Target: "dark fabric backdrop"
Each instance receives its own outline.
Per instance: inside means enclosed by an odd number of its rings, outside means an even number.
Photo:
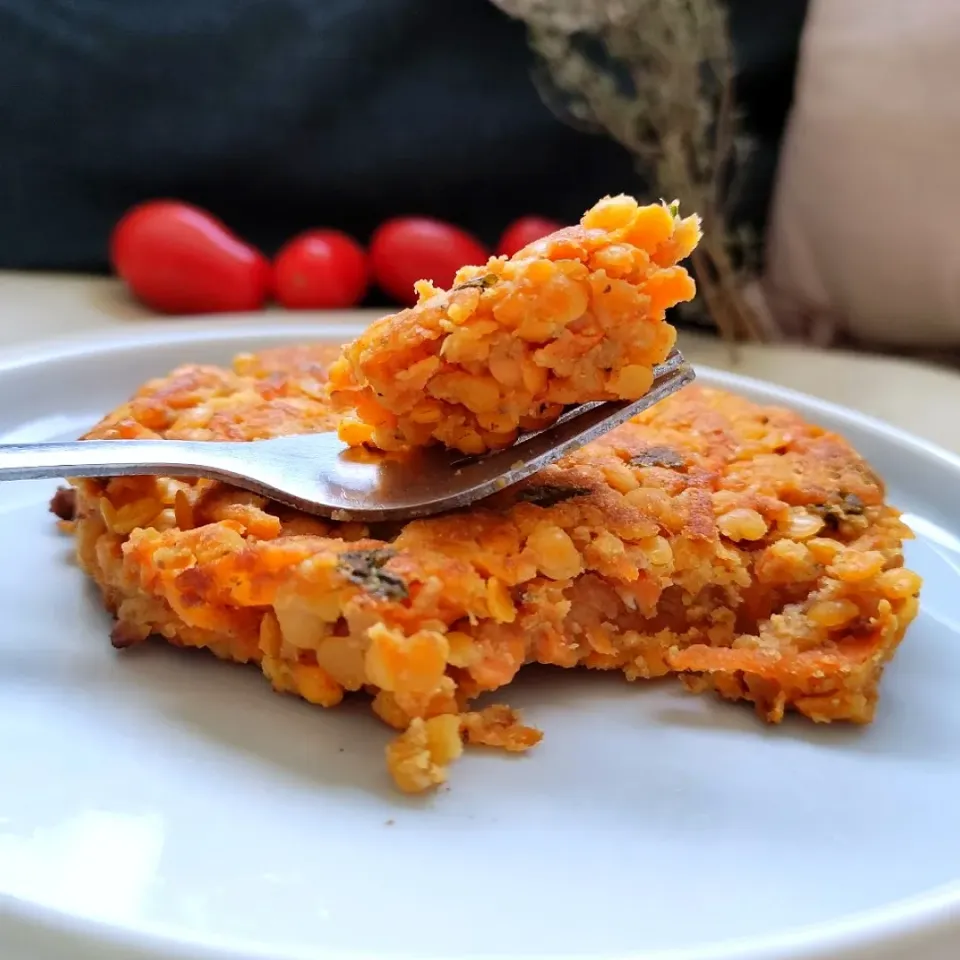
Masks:
[[[530,79],[531,58],[522,27],[485,0],[167,0],[160,4],[113,0],[0,0],[0,268],[105,270],[108,232],[126,208],[147,197],[172,196],[204,205],[268,253],[301,228],[323,225],[342,228],[364,239],[384,217],[411,212],[457,221],[492,243],[510,218],[531,211],[569,222],[604,192],[644,192],[619,146],[566,128],[542,105]],[[749,125],[759,139],[745,213],[757,224],[763,223],[788,106],[806,0],[730,0],[731,24],[741,70],[739,90]]]

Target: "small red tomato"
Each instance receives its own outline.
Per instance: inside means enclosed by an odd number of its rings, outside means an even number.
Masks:
[[[274,293],[280,304],[289,309],[325,309],[346,308],[356,305],[364,296],[368,283],[368,266],[364,250],[352,237],[335,230],[316,230],[303,233],[287,243],[280,251],[274,261]]]
[[[115,227],[110,240],[110,259],[114,270],[127,284],[136,297],[155,310],[171,314],[241,312],[262,308],[269,292],[271,274],[269,261],[258,251],[238,238],[219,220],[201,209],[185,203],[168,200],[156,200],[140,204],[126,213]]]
[[[497,249],[497,256],[512,256],[526,246],[564,227],[561,223],[538,216],[525,216],[511,223],[501,236]]]
[[[411,217],[391,219],[383,224],[375,231],[370,244],[370,260],[373,277],[384,292],[400,303],[407,305],[417,302],[413,284],[420,279],[430,280],[439,287],[447,288],[451,285],[458,270],[464,265],[482,265],[487,261],[489,254],[482,244],[472,235],[449,223],[428,218]]]

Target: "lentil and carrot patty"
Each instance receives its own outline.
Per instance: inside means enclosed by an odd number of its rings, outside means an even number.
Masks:
[[[506,686],[525,663],[621,670],[629,680],[678,674],[689,687],[752,702],[763,719],[777,723],[790,708],[816,721],[871,721],[881,673],[917,611],[920,577],[903,567],[902,545],[911,533],[885,499],[882,482],[844,440],[783,409],[762,407],[723,391],[691,386],[558,464],[466,512],[384,527],[323,521],[215,482],[143,477],[76,481],[74,502],[62,494],[55,505],[64,528],[73,531],[80,565],[96,581],[115,620],[112,642],[122,648],[155,637],[259,667],[275,688],[331,708],[349,691],[366,691],[377,714],[400,732],[388,749],[387,764],[399,788],[416,793],[441,782],[466,741],[523,752],[541,737],[506,706],[471,709],[477,695]],[[326,371],[337,350],[305,346],[237,357],[231,369],[189,365],[149,384],[89,432],[90,438],[254,439],[335,428],[338,421],[325,390]]]
[[[330,391],[336,409],[347,414],[339,430],[344,442],[389,450],[439,443],[471,455],[512,445],[521,431],[543,428],[555,420],[568,405],[594,401],[637,400],[647,393],[654,380],[654,367],[668,358],[677,333],[665,320],[668,309],[695,296],[694,282],[679,262],[690,254],[700,239],[699,217],[680,218],[675,205],[640,206],[632,197],[622,196],[602,199],[575,225],[522,248],[511,258],[492,258],[485,266],[464,266],[447,292],[423,280],[417,287],[420,301],[413,308],[379,319],[345,349],[330,371]]]

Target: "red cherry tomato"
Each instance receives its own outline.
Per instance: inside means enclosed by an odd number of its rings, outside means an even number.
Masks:
[[[464,265],[484,265],[489,255],[485,247],[470,234],[449,223],[428,218],[411,217],[388,220],[375,231],[370,244],[370,260],[373,277],[384,292],[400,303],[407,305],[417,302],[413,287],[416,280],[427,279],[440,287],[447,288],[452,284],[455,273]]]
[[[564,227],[561,223],[538,216],[527,216],[518,219],[509,225],[502,235],[497,248],[497,256],[512,256],[526,246]]]
[[[364,250],[353,238],[336,230],[316,230],[303,233],[287,243],[280,251],[274,261],[274,293],[280,304],[289,309],[322,309],[345,308],[353,306],[363,298],[368,284],[368,266]]]
[[[139,204],[125,214],[114,229],[110,242],[110,258],[114,270],[127,284],[137,298],[157,311],[174,314],[251,311],[262,307],[269,293],[271,273],[269,262],[259,251],[239,239],[220,221],[201,209],[178,201],[158,200]]]

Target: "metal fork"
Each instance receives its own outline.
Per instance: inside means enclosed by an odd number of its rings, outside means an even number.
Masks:
[[[230,484],[307,512],[342,520],[380,521],[409,519],[460,508],[514,484],[619,425],[694,380],[694,371],[676,350],[658,369],[652,389],[640,401],[593,403],[571,407],[550,427],[522,435],[512,447],[473,458],[436,447],[401,454],[376,454],[346,447],[332,432],[242,442],[159,440],[92,440],[49,443],[0,445],[0,480],[139,476],[202,477]]]

